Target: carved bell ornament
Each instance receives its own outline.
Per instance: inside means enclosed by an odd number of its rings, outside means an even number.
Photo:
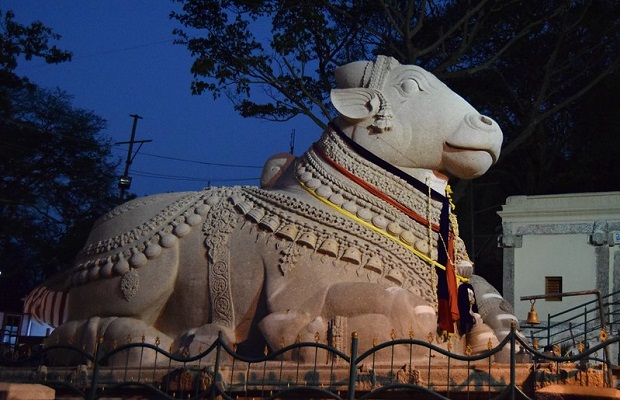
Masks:
[[[252,220],[257,223],[261,221],[265,214],[265,210],[262,208],[256,207],[251,210],[245,215]]]
[[[466,334],[466,344],[471,350],[471,354],[479,354],[489,350],[499,345],[499,341],[492,328],[483,323],[476,323],[469,333]]]
[[[295,225],[286,225],[280,230],[276,233],[277,236],[293,241],[294,241],[297,236],[299,228]]]
[[[269,231],[272,232],[276,231],[280,225],[280,221],[278,217],[274,215],[271,215],[261,220],[259,224],[260,227]]]
[[[315,249],[318,240],[317,235],[311,232],[304,232],[299,238],[296,242],[300,244],[308,247],[311,249]]]
[[[462,260],[460,261],[459,261],[456,267],[457,272],[459,276],[469,279],[472,276],[473,272],[473,266],[471,262],[467,260]]]
[[[526,323],[534,325],[535,324],[540,324],[540,323],[537,312],[536,312],[534,307],[535,301],[536,300],[530,300],[531,304],[531,309],[528,313]]]
[[[372,272],[378,273],[379,275],[383,274],[383,264],[382,260],[378,257],[376,256],[372,256],[365,265],[364,268]]]
[[[397,269],[393,269],[387,274],[386,279],[388,280],[399,285],[403,284],[404,279],[403,275],[401,271]]]
[[[244,214],[246,214],[254,207],[252,203],[248,201],[242,201],[238,203],[237,202],[236,206],[239,211]]]
[[[340,258],[344,261],[347,261],[357,265],[361,264],[361,260],[362,256],[360,250],[354,247],[348,247],[344,252],[343,256]]]
[[[329,255],[335,257],[337,256],[339,248],[338,242],[334,239],[326,239],[320,246],[318,250],[317,251],[321,253]]]

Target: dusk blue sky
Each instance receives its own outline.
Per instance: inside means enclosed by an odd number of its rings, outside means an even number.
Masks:
[[[129,114],[137,114],[143,117],[138,123],[136,140],[154,140],[145,144],[135,158],[130,171],[133,181],[130,191],[140,196],[171,191],[198,190],[208,185],[257,185],[263,163],[271,154],[289,151],[291,131],[295,129],[295,154],[300,155],[320,134],[320,128],[301,116],[285,124],[239,117],[228,98],[213,99],[210,93],[197,96],[191,94],[190,86],[192,79],[190,71],[192,60],[185,46],[173,44],[173,29],[179,26],[177,22],[169,19],[169,13],[180,5],[166,0],[107,0],[103,1],[85,0],[4,0],[2,10],[14,10],[16,22],[28,24],[38,19],[62,36],[57,47],[73,52],[73,61],[50,66],[39,60],[20,63],[16,72],[45,88],[58,87],[74,97],[73,106],[91,111],[108,121],[106,133],[114,142],[129,141],[133,120]],[[119,167],[119,177],[122,172],[127,151],[127,145],[114,146],[113,155],[123,162]],[[164,157],[210,163],[252,166],[257,168],[223,167],[168,159]]]

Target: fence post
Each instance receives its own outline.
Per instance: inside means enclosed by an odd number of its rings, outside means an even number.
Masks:
[[[583,342],[585,347],[586,346],[588,345],[587,334],[588,331],[587,328],[588,315],[587,314],[587,307],[588,306],[584,307],[584,342]]]
[[[349,376],[348,393],[348,400],[355,400],[355,392],[357,361],[358,336],[357,332],[353,332],[351,336],[351,343],[350,366]]]
[[[510,340],[510,399],[513,400],[515,399],[516,375],[516,325],[514,319],[511,323]]]
[[[97,389],[99,376],[100,362],[100,347],[103,342],[103,337],[99,337],[96,343],[93,364],[93,369],[90,388],[88,395],[87,400],[94,400],[96,396]]]
[[[211,400],[215,400],[216,396],[216,389],[218,382],[219,370],[220,356],[222,344],[222,331],[219,331],[218,333],[216,351],[216,355],[214,367],[213,378],[213,383],[211,389],[211,397],[210,395]]]
[[[550,331],[551,329],[551,316],[548,312],[547,323],[547,346],[550,346],[551,344],[551,338],[550,340],[551,335]]]

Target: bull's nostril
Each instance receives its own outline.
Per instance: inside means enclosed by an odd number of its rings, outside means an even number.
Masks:
[[[493,125],[492,120],[487,117],[483,115],[480,116],[480,121],[487,125]]]

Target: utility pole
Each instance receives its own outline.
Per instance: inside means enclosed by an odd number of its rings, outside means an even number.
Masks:
[[[133,125],[129,142],[117,142],[114,144],[129,144],[126,160],[124,172],[122,176],[119,181],[118,186],[121,190],[120,192],[119,199],[122,200],[125,198],[126,192],[130,187],[131,183],[131,178],[129,175],[129,170],[132,162],[135,157],[144,143],[150,142],[153,140],[135,140],[135,136],[137,128],[138,119],[142,119],[142,117],[136,114],[132,114],[129,116],[133,118]],[[133,147],[135,143],[139,143],[139,146],[135,153],[133,153]]]
[[[295,129],[293,129],[291,133],[290,142],[290,153],[293,154],[294,154],[295,136]]]

